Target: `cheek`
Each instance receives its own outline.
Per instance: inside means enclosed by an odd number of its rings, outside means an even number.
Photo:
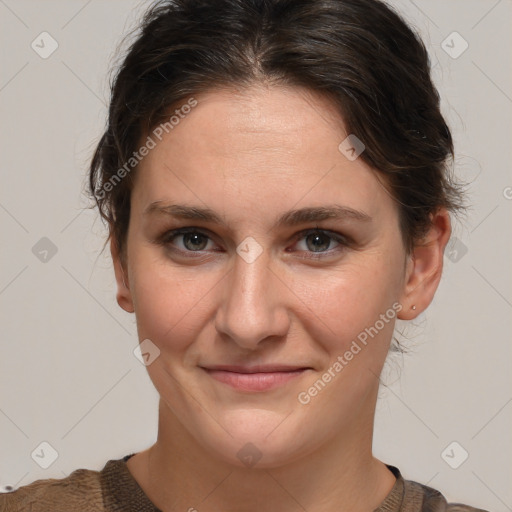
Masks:
[[[386,267],[386,258],[376,257],[369,257],[357,264],[351,265],[320,275],[297,279],[291,289],[302,304],[301,322],[306,324],[305,328],[332,358],[348,349],[352,341],[358,338],[363,341],[369,329],[373,335],[370,339],[389,340],[393,329],[396,312],[393,306],[398,296],[397,290],[398,276],[393,276],[390,265]],[[373,328],[377,323],[378,336]],[[381,315],[385,316],[383,321]]]
[[[387,356],[397,314],[401,307],[393,290],[394,282],[388,272],[370,272],[370,265],[366,265],[357,272],[354,270],[332,274],[324,284],[322,293],[318,292],[303,293],[305,303],[309,306],[307,331],[317,347],[321,349],[324,355],[321,368],[302,388],[297,397],[300,403],[308,407],[310,421],[314,422],[327,416],[326,425],[332,420],[340,425],[351,417],[348,412],[354,415],[362,404],[366,403],[378,385],[378,379]]]
[[[151,263],[149,259],[140,257],[134,266],[132,277],[133,292],[139,340],[149,339],[159,347],[161,351],[179,352],[188,346],[193,340],[205,319],[216,284],[221,276],[205,271],[200,271],[198,267],[186,269],[173,268],[170,264],[159,261]]]

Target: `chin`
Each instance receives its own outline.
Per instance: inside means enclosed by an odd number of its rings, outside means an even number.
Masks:
[[[248,437],[232,439],[223,446],[217,443],[212,448],[216,451],[216,456],[220,458],[225,462],[236,467],[255,470],[277,468],[291,463],[304,454],[304,447],[300,446],[295,442],[286,441],[281,439],[270,442],[263,436],[259,439],[248,440]]]
[[[216,425],[215,432],[211,431],[202,436],[202,444],[218,458],[229,464],[242,468],[267,469],[274,468],[286,465],[307,454],[307,441],[303,436],[303,430],[300,426],[295,424],[296,420],[284,415],[265,410],[243,410],[245,411],[232,412],[221,424],[225,429],[220,436],[218,431],[220,425]]]

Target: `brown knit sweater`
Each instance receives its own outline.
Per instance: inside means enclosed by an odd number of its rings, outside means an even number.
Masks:
[[[78,469],[63,479],[41,479],[7,493],[0,494],[0,512],[7,512],[125,512],[160,512],[149,499],[128,470],[126,462],[134,453],[120,459],[108,461],[101,471]],[[396,477],[396,483],[384,501],[374,512],[488,512],[460,504],[447,504],[446,499],[436,490],[413,481],[404,480],[397,468],[387,465]]]

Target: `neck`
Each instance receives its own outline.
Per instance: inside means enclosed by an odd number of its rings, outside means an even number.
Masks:
[[[217,510],[228,512],[253,512],[269,509],[268,504],[272,502],[272,509],[285,511],[304,510],[311,512],[366,512],[376,509],[391,490],[396,479],[383,463],[374,458],[371,450],[373,431],[373,411],[370,418],[359,418],[311,454],[279,467],[265,469],[238,467],[221,461],[203,448],[187,431],[165,403],[160,400],[158,440],[152,447],[132,457],[128,462],[128,468],[152,502],[164,512],[180,510],[205,512]],[[374,411],[374,406],[362,410]]]

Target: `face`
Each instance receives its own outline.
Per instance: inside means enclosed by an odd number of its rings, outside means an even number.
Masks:
[[[114,254],[119,287],[118,300],[123,309],[135,312],[140,341],[149,339],[160,353],[146,368],[177,431],[220,459],[241,466],[244,453],[261,455],[260,467],[279,465],[371,430],[378,378],[388,350],[396,317],[408,299],[414,267],[405,252],[399,227],[397,206],[375,172],[359,158],[350,160],[337,148],[348,135],[328,100],[301,89],[256,86],[242,91],[215,91],[195,97],[198,103],[169,130],[139,164],[132,196],[124,275],[118,257]]]

